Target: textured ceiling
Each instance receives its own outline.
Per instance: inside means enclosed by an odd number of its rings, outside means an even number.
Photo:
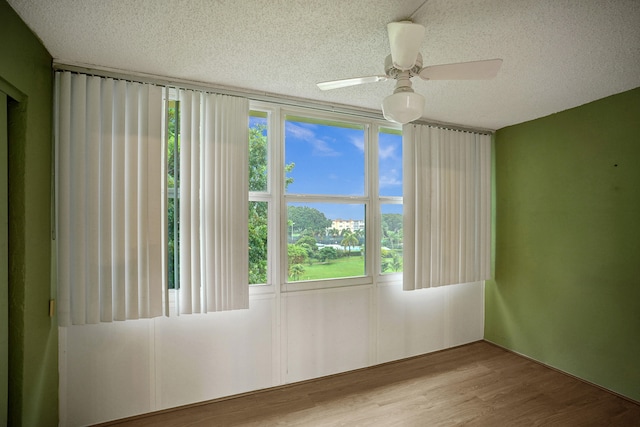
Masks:
[[[640,0],[631,0],[363,0],[180,0],[7,0],[58,62],[111,68],[331,103],[379,110],[382,99],[393,91],[393,81],[321,92],[315,82],[384,73],[383,61],[389,50],[385,24],[409,17],[427,28],[421,51],[426,65],[497,58],[505,60],[497,78],[489,81],[424,81],[414,77],[414,89],[426,97],[424,119],[493,130],[543,116],[640,86]]]

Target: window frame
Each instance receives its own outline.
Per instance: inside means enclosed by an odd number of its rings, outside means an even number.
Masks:
[[[382,273],[381,247],[382,229],[382,214],[381,209],[383,204],[402,204],[402,196],[380,196],[379,191],[379,135],[382,129],[396,129],[402,132],[402,126],[392,124],[384,120],[361,117],[344,113],[327,112],[305,107],[285,106],[264,101],[250,101],[250,117],[254,111],[266,115],[267,137],[267,191],[249,191],[247,199],[251,202],[264,202],[268,203],[267,238],[267,284],[248,284],[250,295],[263,295],[278,292],[302,291],[401,282],[402,272]],[[362,204],[364,208],[365,234],[365,275],[355,277],[289,282],[287,275],[287,245],[288,241],[287,206],[289,202],[306,203],[331,203]],[[365,148],[364,153],[364,190],[361,196],[285,193],[285,121],[289,116],[300,117],[307,117],[321,121],[352,123],[363,127]],[[179,194],[175,194],[173,188],[167,188],[167,199],[174,198],[174,209],[179,209]],[[179,244],[175,244],[175,263],[179,260]],[[179,277],[177,278],[176,291],[179,286]],[[174,100],[169,93],[168,100]],[[175,273],[179,276],[179,266]]]
[[[383,203],[402,204],[402,196],[379,196],[379,134],[383,128],[403,131],[400,125],[394,125],[382,119],[374,119],[347,114],[322,111],[311,108],[278,105],[262,101],[250,101],[250,110],[267,114],[267,140],[268,148],[267,169],[267,192],[249,192],[249,201],[264,201],[269,202],[267,272],[267,284],[250,284],[250,294],[259,294],[271,292],[277,287],[282,292],[323,289],[374,284],[378,282],[399,282],[403,273],[381,273],[381,207]],[[305,281],[288,282],[287,273],[287,250],[288,236],[287,203],[331,203],[362,204],[364,208],[365,232],[365,271],[363,276]],[[348,123],[363,127],[365,148],[364,153],[364,189],[362,196],[347,196],[343,195],[286,193],[284,185],[285,181],[285,123],[288,117],[307,117],[313,120]]]
[[[279,282],[279,268],[275,268],[274,254],[278,252],[279,240],[275,237],[279,235],[280,223],[277,217],[277,210],[275,201],[280,196],[279,185],[283,185],[281,174],[275,174],[271,171],[277,170],[278,144],[273,142],[279,138],[279,129],[275,125],[279,112],[279,108],[269,103],[260,101],[250,101],[250,108],[249,117],[253,111],[266,114],[267,130],[267,191],[249,191],[248,198],[249,202],[264,202],[268,204],[267,213],[268,217],[267,222],[267,284],[248,284],[250,295],[272,294],[275,288],[275,284]]]
[[[166,242],[167,246],[166,265],[165,270],[167,291],[171,293],[171,298],[175,304],[176,293],[180,288],[180,253],[179,230],[180,206],[180,166],[179,162],[180,148],[180,102],[178,98],[178,88],[166,86],[163,92],[163,128],[166,147],[163,162],[164,172],[167,177],[169,176],[169,162],[173,160],[173,180],[174,178],[173,186],[169,186],[168,179],[165,188],[165,202],[166,217],[163,229],[167,237]],[[168,158],[169,127],[169,115],[172,108],[175,110],[174,117],[174,150],[172,159]],[[173,274],[169,274],[169,264],[170,260],[168,243],[170,239],[174,242],[173,256]],[[173,203],[173,233],[169,233],[169,206],[171,200]],[[171,281],[173,281],[173,288],[169,287]]]
[[[377,270],[378,282],[396,282],[402,280],[402,271],[385,273],[382,270],[381,247],[382,249],[382,205],[403,205],[403,196],[384,196],[380,195],[379,180],[380,175],[379,172],[379,154],[380,142],[378,137],[376,148],[376,166],[377,178],[376,182],[378,197],[377,215],[378,215],[376,227],[378,235],[376,240],[377,244],[377,262],[378,260]],[[402,132],[402,126],[395,126],[391,123],[387,122],[383,122],[383,124],[378,126],[377,129],[376,138],[380,134],[382,129],[398,130]]]

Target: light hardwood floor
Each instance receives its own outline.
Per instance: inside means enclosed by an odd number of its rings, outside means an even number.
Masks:
[[[452,426],[456,425],[493,426],[640,426],[640,405],[482,341],[452,349],[348,373],[168,412],[149,415],[108,424],[122,426]]]

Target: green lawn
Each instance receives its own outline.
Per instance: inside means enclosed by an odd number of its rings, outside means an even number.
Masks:
[[[312,265],[304,264],[305,272],[299,277],[298,281],[307,280],[314,280],[335,278],[359,276],[364,276],[364,257],[357,255],[352,255],[354,256],[340,258],[332,261],[328,264],[324,264],[316,262]]]

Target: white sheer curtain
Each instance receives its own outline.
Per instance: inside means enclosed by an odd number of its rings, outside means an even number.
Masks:
[[[93,323],[162,316],[163,264],[163,246],[162,229],[164,210],[162,195],[164,186],[162,127],[162,87],[59,71],[56,75],[56,108],[55,129],[56,151],[56,192],[58,299],[59,324],[63,325]]]
[[[406,125],[403,130],[404,244],[403,289],[409,290],[484,280],[490,278],[491,172],[491,136],[487,135],[422,125]]]
[[[180,136],[179,215],[179,273],[178,307],[179,313],[196,313],[249,308],[248,285],[248,128],[249,104],[247,99],[186,90],[179,90]]]

